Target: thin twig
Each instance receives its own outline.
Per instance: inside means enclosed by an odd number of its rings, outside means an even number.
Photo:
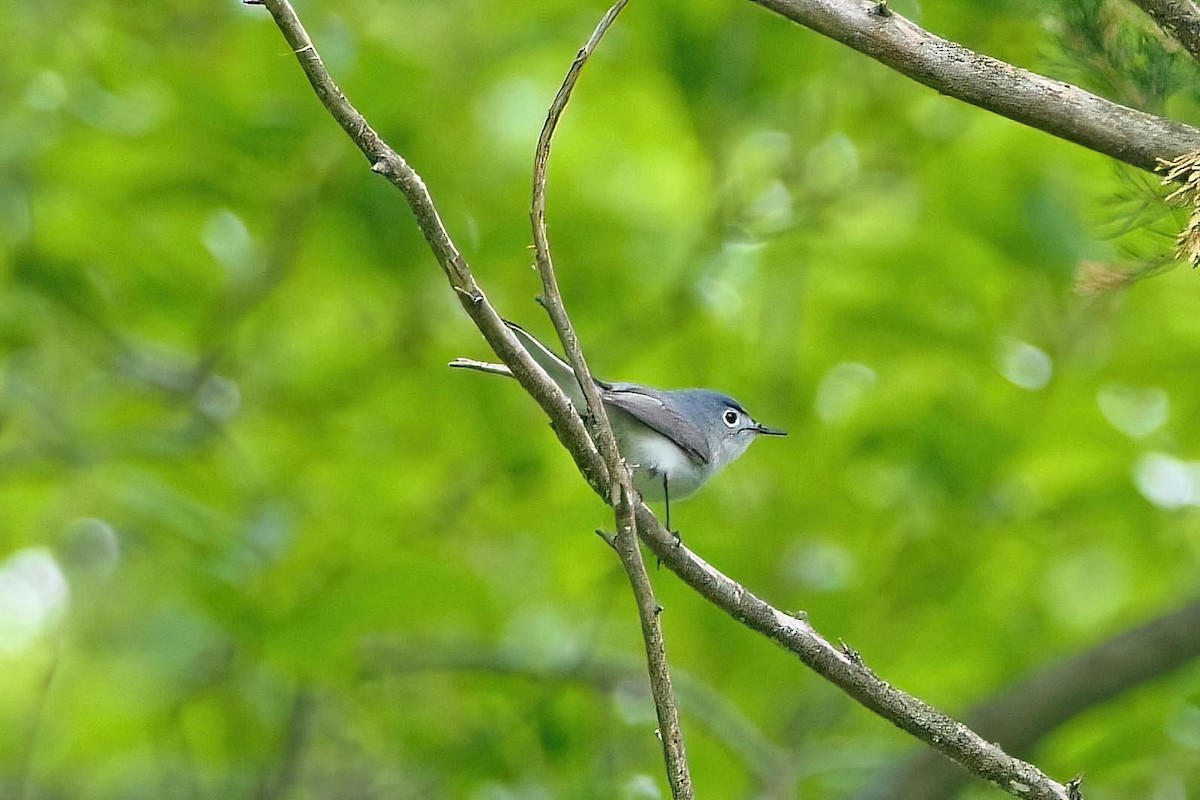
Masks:
[[[804,612],[789,614],[768,604],[700,558],[663,527],[644,503],[636,509],[640,536],[660,560],[682,580],[737,621],[762,634],[798,657],[802,662],[865,707],[954,760],[969,771],[1013,795],[1028,800],[1068,800],[1067,787],[1043,774],[1036,766],[1008,755],[1003,749],[918,698],[877,677],[860,655],[853,657],[821,636],[812,626]]]
[[[480,361],[475,359],[465,358],[454,358],[447,366],[458,368],[467,368],[479,371],[508,377],[512,377],[513,373],[507,365]]]
[[[615,481],[609,503],[615,506],[621,501],[617,493],[630,485],[628,469],[620,465],[621,459],[606,411],[581,349],[561,296],[551,256],[545,219],[547,168],[553,134],[583,67],[607,30],[629,0],[618,0],[603,17],[584,46],[577,54],[549,110],[535,150],[531,216],[536,264],[543,284],[542,303],[551,319],[579,383],[588,407],[592,436],[612,475],[619,478],[624,474],[624,481]],[[630,513],[629,524],[634,523]]]
[[[696,591],[740,623],[767,636],[867,708],[940,751],[980,777],[1025,800],[1070,800],[1067,787],[1045,776],[1036,766],[1014,759],[961,724],[923,702],[879,679],[862,661],[850,659],[816,632],[807,620],[772,607],[699,558],[666,529],[643,502],[634,507],[638,535],[667,567]],[[608,469],[567,397],[521,348],[476,283],[470,269],[444,229],[424,183],[406,162],[385,144],[337,89],[287,0],[262,0],[290,45],[321,102],[372,163],[372,169],[388,178],[403,194],[459,300],[495,352],[552,420],[554,430],[589,484],[603,497],[609,499],[611,482]]]
[[[612,543],[627,573],[636,602],[646,651],[649,680],[659,725],[659,735],[672,796],[678,800],[690,800],[695,795],[687,759],[683,733],[666,653],[660,617],[662,609],[657,601],[642,557],[634,512],[635,496],[629,470],[620,453],[604,406],[583,354],[562,298],[552,260],[545,217],[548,161],[554,132],[583,68],[608,29],[629,1],[619,0],[605,14],[575,58],[549,109],[535,152],[531,213],[536,263],[543,285],[542,303],[551,318],[587,403],[589,429],[612,478],[609,504],[613,505],[617,531]]]
[[[1154,171],[1159,159],[1169,160],[1200,147],[1200,129],[1114,103],[1067,83],[1054,80],[976,52],[928,32],[890,8],[887,15],[876,13],[877,3],[852,0],[752,0],[759,5],[852,48],[937,91],[1146,170]]]

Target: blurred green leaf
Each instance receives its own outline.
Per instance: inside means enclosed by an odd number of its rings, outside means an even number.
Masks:
[[[469,644],[539,664],[638,659],[642,648],[623,574],[594,530],[612,522],[516,384],[445,369],[453,356],[487,357],[396,192],[371,174],[319,105],[262,8],[96,2],[11,4],[0,24],[7,46],[0,113],[0,637],[0,797],[490,798],[666,796],[654,720],[640,686],[583,686],[491,670],[363,672],[363,647],[378,636],[432,654]],[[584,72],[551,156],[548,218],[563,290],[594,368],[605,378],[725,389],[790,437],[761,444],[673,515],[691,547],[756,592],[853,645],[880,676],[958,714],[1009,682],[1179,604],[1197,585],[1200,325],[1192,270],[1159,271],[1174,219],[1158,210],[1156,188],[1073,146],[950,100],[747,3],[632,4]],[[301,3],[305,23],[345,92],[424,177],[448,227],[503,314],[543,332],[527,215],[533,145],[556,86],[603,9],[575,2]],[[681,710],[701,797],[854,797],[915,745],[660,572],[654,574],[674,669],[723,698],[772,750],[754,755],[711,728],[728,720],[700,702]],[[1195,66],[1111,2],[896,4],[964,45],[1196,123]],[[1030,756],[1056,777],[1086,773],[1090,800],[1175,796],[1197,783],[1197,670],[1191,668],[1072,720]],[[1122,292],[1078,297],[1071,277],[1082,263],[1117,269],[1126,261],[1156,275]],[[772,786],[760,766],[783,753],[790,771]]]

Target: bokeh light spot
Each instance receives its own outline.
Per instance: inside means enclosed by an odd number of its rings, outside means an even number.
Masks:
[[[1002,343],[998,366],[1001,373],[1005,378],[1018,387],[1031,391],[1036,391],[1045,387],[1051,379],[1053,372],[1053,364],[1049,355],[1039,348],[1026,342],[1013,339],[1007,339]]]

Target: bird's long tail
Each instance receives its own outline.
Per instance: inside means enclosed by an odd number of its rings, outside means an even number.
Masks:
[[[531,334],[516,324],[506,321],[507,325],[532,358],[567,395],[577,408],[585,408],[585,403],[582,392],[570,365]],[[464,358],[457,358],[449,363],[450,367],[469,369],[494,374],[512,377],[512,373],[505,365]]]

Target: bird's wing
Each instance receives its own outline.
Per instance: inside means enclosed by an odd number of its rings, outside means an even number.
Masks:
[[[628,384],[613,384],[601,383],[603,401],[626,412],[647,426],[661,434],[679,447],[693,460],[706,465],[712,456],[707,437],[700,428],[671,409],[657,393],[650,393],[641,387],[635,387]]]

